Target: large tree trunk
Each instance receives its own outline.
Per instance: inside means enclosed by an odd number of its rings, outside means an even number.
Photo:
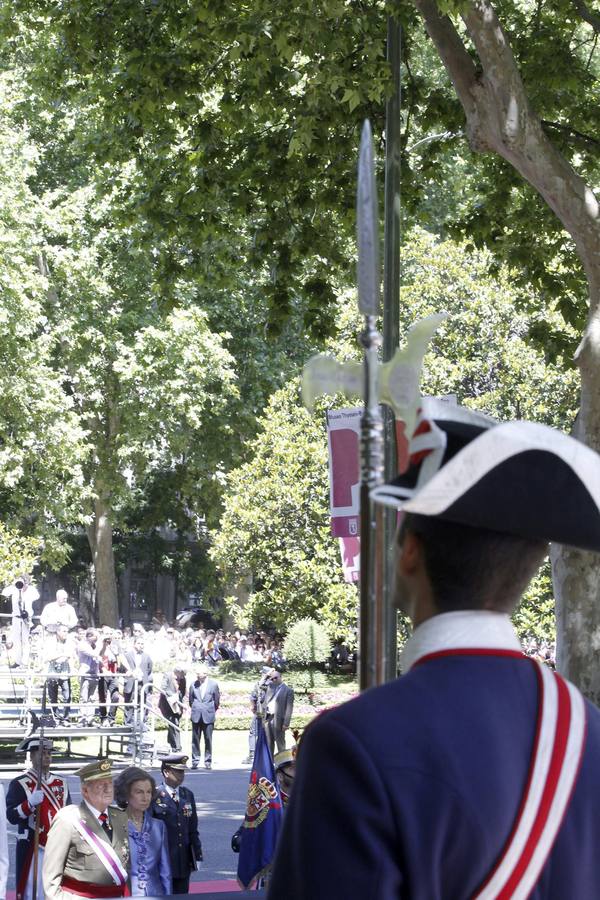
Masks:
[[[110,506],[108,500],[100,493],[94,504],[94,517],[87,530],[94,565],[96,580],[97,605],[99,620],[99,624],[118,628],[119,609],[118,604],[118,597],[113,548],[111,514]]]
[[[560,546],[554,544],[551,554],[557,618],[557,668],[578,686],[587,697],[600,706],[600,586],[600,559],[598,555]],[[595,359],[597,352],[588,352],[585,345],[580,349],[579,358],[582,381],[582,402],[573,435],[596,450],[600,452],[600,392],[597,384],[600,367]],[[600,343],[600,338],[593,329],[588,328],[586,339],[587,347],[593,341]],[[588,361],[592,367],[588,373]]]
[[[504,158],[540,193],[574,240],[588,279],[590,310],[587,327],[577,354],[577,360],[581,373],[581,404],[575,437],[600,452],[600,207],[592,190],[550,142],[544,132],[539,117],[531,107],[510,43],[489,0],[477,0],[461,5],[461,17],[478,56],[479,69],[468,51],[458,30],[448,16],[441,15],[435,0],[413,0],[452,80],[466,117],[468,138],[472,149],[479,152],[495,152]],[[557,613],[558,667],[595,702],[600,702],[600,560],[599,555],[553,546],[552,557]]]

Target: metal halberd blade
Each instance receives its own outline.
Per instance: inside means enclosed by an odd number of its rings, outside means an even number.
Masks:
[[[362,131],[358,168],[357,207],[357,231],[358,259],[357,272],[359,309],[363,315],[378,316],[380,312],[380,275],[377,196],[376,189],[374,151],[370,123],[365,119]]]

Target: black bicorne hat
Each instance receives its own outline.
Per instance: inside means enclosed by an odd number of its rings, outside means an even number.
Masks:
[[[437,401],[425,400],[410,446],[410,465],[406,473],[372,491],[372,497],[377,502],[410,512],[531,539],[558,543],[600,552],[600,456],[577,440],[545,425],[521,421],[498,424],[481,414]]]
[[[37,735],[33,735],[22,740],[15,748],[16,752],[29,752],[39,750],[41,745],[45,750],[52,750],[54,745],[52,740],[46,737],[41,738]]]

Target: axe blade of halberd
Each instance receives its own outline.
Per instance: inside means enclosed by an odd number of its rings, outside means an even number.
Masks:
[[[309,410],[313,409],[315,398],[324,395],[333,395],[341,393],[348,399],[363,396],[363,377],[361,364],[352,362],[341,363],[326,354],[318,354],[310,359],[303,368],[302,385],[302,395],[304,404]]]
[[[447,313],[438,313],[417,321],[408,331],[405,346],[397,349],[392,359],[382,366],[379,382],[379,400],[393,408],[396,419],[402,420],[405,424],[406,433],[410,435],[414,428],[418,409],[421,402],[420,380],[424,357],[430,342],[441,322],[447,317]]]

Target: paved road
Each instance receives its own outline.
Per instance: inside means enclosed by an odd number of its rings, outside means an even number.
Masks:
[[[231,836],[243,819],[250,767],[242,768],[203,770],[188,773],[185,783],[194,792],[197,802],[200,833],[205,861],[200,870],[191,878],[195,882],[222,882],[236,879],[237,855],[232,852],[230,844]],[[9,890],[15,890],[14,856],[16,827],[9,825],[9,857],[11,861],[11,869],[9,877]],[[80,800],[79,781],[76,776],[69,776],[69,788],[73,800]],[[2,778],[1,782],[6,789],[10,779]],[[160,772],[156,769],[152,774],[159,780]]]

